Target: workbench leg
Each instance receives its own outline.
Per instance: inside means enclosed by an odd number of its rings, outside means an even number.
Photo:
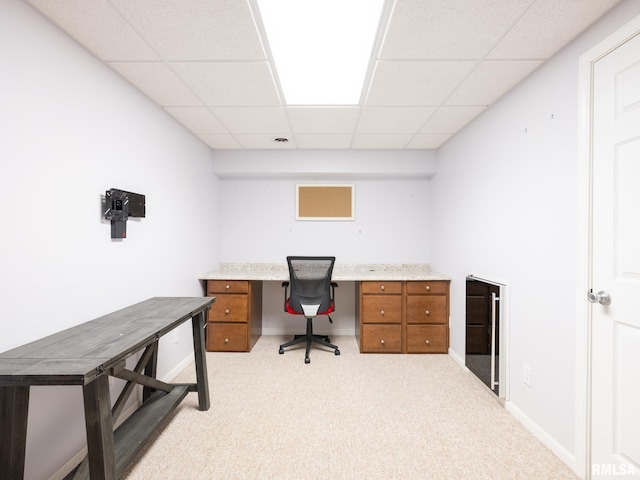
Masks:
[[[0,387],[0,440],[0,479],[22,479],[24,474],[29,394],[30,386],[20,386],[18,387]]]
[[[157,374],[158,350],[159,345],[159,341],[157,339],[152,346],[147,347],[152,349],[151,357],[145,367],[144,375],[149,377],[156,378]],[[155,391],[155,390],[145,386],[143,389],[143,402],[147,401]]]
[[[199,404],[199,410],[204,411],[209,410],[210,404],[208,381],[208,377],[206,359],[205,345],[204,328],[206,320],[207,309],[192,318],[193,336],[195,363]]]
[[[83,391],[89,465],[90,479],[95,480],[116,480],[116,471],[113,426],[111,411],[108,375],[104,374],[98,377],[92,382],[83,387]]]

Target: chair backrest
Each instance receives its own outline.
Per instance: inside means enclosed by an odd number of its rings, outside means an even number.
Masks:
[[[293,311],[310,316],[329,310],[332,301],[330,293],[332,271],[335,263],[335,257],[287,256],[291,288],[289,302],[290,307]]]

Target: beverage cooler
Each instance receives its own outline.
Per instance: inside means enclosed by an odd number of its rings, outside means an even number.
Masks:
[[[502,397],[500,390],[501,375],[503,371],[501,359],[501,291],[503,287],[499,284],[489,282],[469,274],[466,278],[466,340],[465,365],[474,374],[495,394]]]

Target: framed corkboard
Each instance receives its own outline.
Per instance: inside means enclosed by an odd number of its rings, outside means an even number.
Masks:
[[[296,220],[326,221],[327,220],[349,221],[355,219],[354,211],[355,203],[355,186],[351,184],[328,185],[310,184],[298,184],[296,187]]]

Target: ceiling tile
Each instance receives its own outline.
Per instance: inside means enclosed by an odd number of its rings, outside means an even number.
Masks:
[[[296,143],[298,148],[311,149],[349,149],[351,146],[352,135],[330,134],[298,134],[296,137]]]
[[[216,117],[211,113],[207,107],[168,107],[164,109],[190,130],[196,134],[227,134],[228,132]]]
[[[473,61],[434,61],[430,62],[408,61],[377,61],[371,84],[366,100],[366,106],[421,106],[438,105],[443,102],[474,68],[477,62]]]
[[[295,133],[340,134],[351,134],[355,128],[360,110],[360,107],[288,107],[287,112],[291,125],[292,129]]]
[[[166,64],[159,62],[110,62],[109,65],[160,105],[165,106],[201,106],[202,102],[197,97]]]
[[[498,59],[545,59],[549,57],[589,26],[594,20],[617,4],[619,0],[537,0],[536,2],[491,52],[487,58]]]
[[[232,134],[274,134],[285,137],[290,136],[290,131],[286,116],[283,107],[213,107],[212,110],[216,116]]]
[[[418,134],[412,139],[406,147],[408,149],[436,149],[443,145],[447,140],[453,136],[452,134]]]
[[[177,62],[171,64],[188,85],[202,98],[206,105],[213,106],[281,106],[281,101],[268,62]]]
[[[398,134],[407,133],[414,134],[424,125],[427,120],[435,111],[437,107],[364,107],[358,127],[357,133],[368,134]]]
[[[286,105],[266,40],[260,40],[264,32],[255,0],[24,0],[138,88],[212,148],[319,149],[340,148],[373,149],[436,148],[541,65],[545,60],[621,1],[617,0],[388,0],[381,18],[387,29],[379,34],[373,53],[360,105]],[[289,137],[289,143],[275,143],[274,137]],[[302,48],[300,58],[308,56],[310,51]]]
[[[221,135],[208,134],[204,135],[198,135],[198,137],[213,149],[240,149],[243,147],[230,135]]]
[[[135,26],[151,43],[165,60],[171,61],[210,60],[265,60],[266,56],[247,0],[190,0],[186,2],[171,0],[111,0]]]
[[[525,60],[521,61],[483,61],[445,103],[449,105],[489,105],[493,103],[506,92],[539,67],[544,62],[532,60]]]
[[[132,28],[114,7],[106,0],[27,0],[32,5],[89,50],[104,61],[150,61],[161,60],[158,56],[136,31]]]
[[[434,114],[420,131],[421,134],[451,134],[456,132],[487,108],[483,106],[453,106],[451,107],[442,107]]]
[[[235,137],[242,147],[248,149],[296,149],[296,143],[290,139],[288,142],[284,143],[275,142],[276,135],[235,135]]]
[[[389,24],[379,58],[386,59],[480,59],[486,54],[527,9],[534,0],[428,0],[396,0],[392,18]]]
[[[404,135],[399,134],[397,135],[382,135],[360,134],[354,135],[353,146],[354,149],[403,149],[411,139],[412,135],[408,134]]]

